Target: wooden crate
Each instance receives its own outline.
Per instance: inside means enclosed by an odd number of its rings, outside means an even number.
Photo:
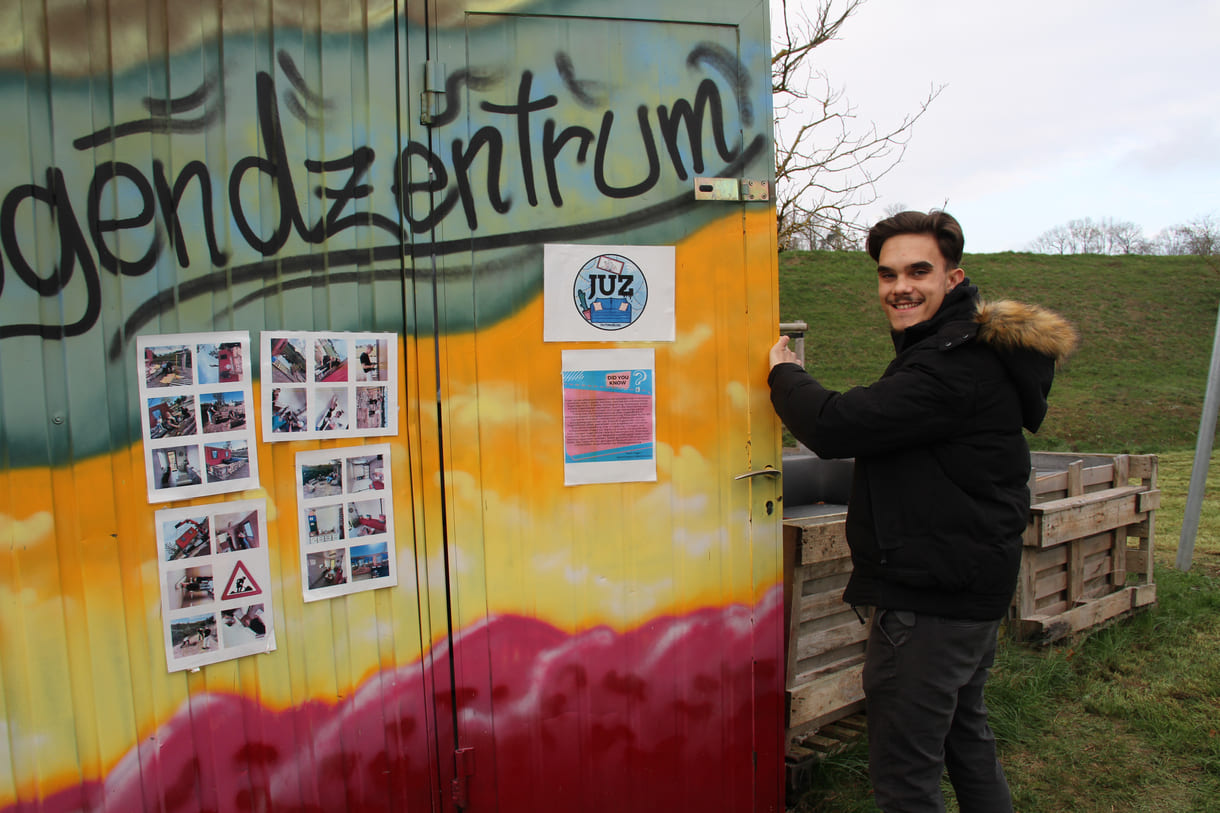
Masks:
[[[1021,569],[1013,605],[1011,629],[1017,640],[1049,642],[1155,602],[1156,592],[1153,571],[1155,512],[1159,505],[1157,482],[1157,459],[1155,455],[1081,455],[1035,453],[1031,478],[1031,517],[1024,539]]]
[[[845,509],[841,512],[784,521],[784,538],[787,578],[785,582],[788,633],[786,651],[787,742],[790,746],[820,728],[863,709],[862,671],[868,628],[842,598],[852,566],[845,537]]]

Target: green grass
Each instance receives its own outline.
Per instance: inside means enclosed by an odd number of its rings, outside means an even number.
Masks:
[[[1200,258],[1047,257],[1027,254],[968,255],[962,265],[987,298],[1016,298],[1054,308],[1077,324],[1083,347],[1056,378],[1047,423],[1030,441],[1035,449],[1112,453],[1157,453],[1162,500],[1155,520],[1157,604],[1130,617],[1043,648],[1002,641],[987,697],[1016,808],[1024,813],[1128,811],[1220,811],[1220,453],[1213,454],[1191,570],[1181,573],[1175,563],[1220,296],[1220,274]],[[836,389],[871,382],[893,353],[875,295],[871,261],[862,253],[792,253],[781,254],[781,319],[807,321],[806,367]],[[821,763],[795,809],[801,813],[873,812],[863,742]],[[949,810],[957,810],[948,791]]]

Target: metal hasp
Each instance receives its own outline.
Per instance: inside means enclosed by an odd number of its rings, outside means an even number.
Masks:
[[[708,177],[695,178],[695,200],[733,201],[766,201],[770,199],[770,185],[768,181],[762,180]]]

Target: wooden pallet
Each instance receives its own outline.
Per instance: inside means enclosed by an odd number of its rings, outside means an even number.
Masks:
[[[793,575],[786,582],[788,644],[786,658],[787,733],[789,742],[863,709],[862,670],[868,627],[841,598],[852,568],[845,532],[845,512],[787,521],[784,527],[785,550],[789,563],[785,571]]]
[[[1024,539],[1021,570],[1013,605],[1011,629],[1016,640],[1047,643],[1156,602],[1153,570],[1155,516],[1160,494],[1156,486],[1157,460],[1155,455],[1082,456],[1037,453],[1031,478],[1031,517]]]

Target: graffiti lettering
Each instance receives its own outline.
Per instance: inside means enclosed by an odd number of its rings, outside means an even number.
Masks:
[[[260,151],[236,159],[217,188],[217,168],[193,159],[172,176],[160,159],[151,160],[150,173],[129,162],[114,160],[96,164],[84,192],[85,228],[81,227],[63,169],[47,168],[45,185],[23,184],[8,191],[0,205],[0,299],[5,293],[5,268],[40,297],[55,297],[66,289],[79,265],[84,288],[84,311],[57,325],[15,320],[0,324],[0,339],[27,334],[58,339],[92,329],[101,311],[99,268],[118,276],[142,276],[166,258],[184,270],[193,264],[189,245],[203,241],[211,271],[181,284],[167,297],[159,295],[130,314],[126,328],[188,295],[201,295],[223,284],[259,278],[271,267],[258,263],[229,266],[240,247],[223,247],[217,212],[223,204],[242,244],[284,275],[317,269],[317,255],[284,256],[293,237],[312,247],[353,228],[388,234],[393,242],[356,252],[338,251],[326,254],[326,268],[400,257],[474,250],[613,231],[689,204],[690,193],[608,220],[496,233],[493,218],[508,214],[519,199],[530,208],[565,206],[564,186],[591,187],[608,200],[635,199],[658,187],[667,170],[680,181],[705,170],[705,145],[714,148],[721,172],[733,172],[760,154],[766,137],[759,133],[748,146],[729,143],[729,130],[742,131],[748,104],[741,66],[727,53],[702,44],[686,60],[692,71],[711,67],[722,79],[701,78],[692,97],[654,106],[637,105],[630,125],[609,108],[602,111],[597,129],[563,121],[561,96],[537,93],[535,73],[522,71],[510,102],[483,100],[477,108],[484,123],[465,136],[442,142],[408,140],[395,157],[385,184],[397,211],[369,211],[377,184],[375,149],[360,145],[347,155],[331,159],[293,158],[286,139],[273,75],[261,70],[254,78]],[[208,80],[193,94],[169,101],[143,100],[150,118],[118,123],[73,141],[78,150],[88,150],[134,133],[163,132],[184,135],[199,132],[217,122],[216,80]],[[577,78],[570,58],[560,53],[554,61],[569,103],[588,111],[600,86]],[[278,61],[292,88],[284,96],[293,115],[302,120],[300,98],[318,110],[332,105],[310,90],[285,54]],[[28,223],[44,208],[59,242],[54,264],[35,251]],[[447,85],[489,93],[500,81],[462,70]],[[429,239],[437,227],[455,217],[470,234],[469,238],[439,242]],[[316,222],[307,222],[300,190],[329,203]],[[727,121],[721,90],[726,81],[736,99],[739,120]],[[462,94],[453,93],[438,121],[457,122]],[[258,190],[272,189],[274,206],[266,207],[265,192],[257,210]],[[195,119],[177,119],[172,116],[204,107]],[[197,205],[199,217],[186,221],[182,216]],[[188,221],[198,233],[186,233]]]

